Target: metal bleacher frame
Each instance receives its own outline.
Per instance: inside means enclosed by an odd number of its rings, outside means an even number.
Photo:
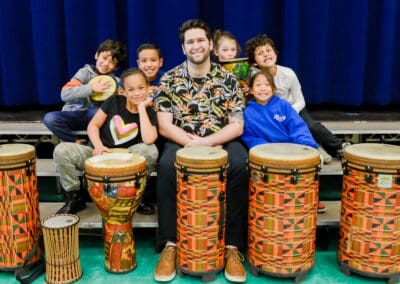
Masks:
[[[323,121],[322,123],[335,134],[342,137],[347,141],[354,143],[366,142],[389,143],[400,143],[400,121]],[[8,122],[0,121],[0,143],[12,143],[47,142],[55,144],[59,142],[45,126],[42,122]],[[78,213],[80,217],[79,229],[94,229],[102,228],[102,222],[101,217],[94,205],[95,204],[89,203],[88,208]],[[340,213],[340,201],[323,201],[327,208],[327,212],[323,214],[318,214],[318,218],[317,222],[318,226],[335,226],[339,225]],[[133,226],[139,228],[158,228],[157,214],[147,215],[134,214],[133,221]],[[45,176],[56,177],[58,176],[52,159],[38,159],[37,160],[37,177]],[[340,160],[334,159],[332,163],[323,167],[321,171],[321,175],[342,175],[342,166]],[[56,202],[40,202],[40,209],[42,217],[52,215],[60,208],[62,203]],[[79,131],[75,133],[84,138],[86,135],[86,131]]]

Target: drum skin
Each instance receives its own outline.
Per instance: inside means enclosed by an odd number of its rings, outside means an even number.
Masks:
[[[105,247],[105,267],[107,271],[115,273],[123,273],[128,272],[136,268],[136,251],[132,227],[132,217],[139,205],[144,192],[146,181],[146,162],[144,158],[140,156],[128,153],[111,153],[97,156],[87,159],[85,163],[85,175],[87,180],[89,193],[93,201],[100,212],[104,221],[105,237],[104,235]]]
[[[42,220],[43,235],[46,254],[46,282],[56,284],[71,283],[81,278],[83,273],[80,265],[79,242],[79,231],[78,229],[79,217],[71,214],[59,214],[50,216]]]
[[[308,146],[286,143],[271,143],[256,146],[249,150],[249,170],[250,174],[249,187],[248,247],[248,260],[251,273],[255,275],[262,274],[278,277],[295,277],[302,280],[314,264],[317,210],[319,181],[320,160],[319,151]]]
[[[177,151],[176,157],[177,183],[177,268],[179,276],[184,273],[195,275],[202,276],[204,281],[210,281],[214,279],[217,272],[223,269],[224,265],[225,233],[225,222],[226,206],[225,202],[226,186],[226,178],[228,163],[228,156],[226,151],[215,147],[209,147],[199,146],[195,147],[183,148]]]
[[[14,270],[23,266],[25,260],[31,251],[35,250],[31,258],[26,264],[27,266],[35,264],[43,258],[43,250],[39,242],[41,234],[39,207],[39,194],[37,186],[36,165],[36,154],[35,149],[32,145],[15,143],[13,144],[4,144],[0,145],[0,224],[0,267],[1,270]]]
[[[102,81],[110,83],[110,86],[106,91],[102,92],[95,92],[91,97],[90,95],[90,100],[96,103],[101,103],[103,102],[111,96],[115,94],[117,90],[117,84],[116,80],[112,77],[107,75],[99,75],[89,80],[89,84],[96,81]]]
[[[400,146],[371,143],[361,143],[346,147],[344,154],[344,166],[338,251],[337,256],[342,271],[346,274],[353,272],[366,276],[380,278],[399,279],[400,275]]]

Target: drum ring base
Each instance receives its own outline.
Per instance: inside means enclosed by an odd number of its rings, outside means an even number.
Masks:
[[[137,265],[135,262],[135,265],[131,268],[124,270],[118,271],[114,269],[114,270],[111,269],[105,266],[105,270],[109,273],[114,274],[125,274],[130,272],[136,269]]]
[[[183,275],[185,274],[195,276],[201,276],[202,278],[202,282],[210,282],[215,280],[216,278],[216,274],[223,270],[223,267],[220,268],[215,270],[204,272],[195,272],[184,269],[178,265],[176,267],[177,274],[181,277],[185,276]]]
[[[299,283],[305,280],[308,272],[312,269],[312,267],[307,270],[296,273],[288,274],[281,274],[269,272],[265,271],[250,264],[249,265],[249,270],[251,274],[257,277],[261,274],[268,276],[279,278],[294,278],[294,283]]]
[[[385,274],[377,274],[361,271],[357,269],[349,267],[349,266],[340,260],[338,258],[339,268],[340,266],[340,271],[347,276],[351,276],[353,274],[352,273],[363,276],[373,278],[378,278],[383,279],[381,278],[386,278],[388,284],[395,284],[399,282],[400,280],[400,271],[399,273]]]

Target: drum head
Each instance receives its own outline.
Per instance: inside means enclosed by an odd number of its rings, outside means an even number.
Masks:
[[[56,229],[69,227],[74,225],[79,222],[79,217],[75,215],[69,214],[62,214],[58,215],[55,215],[48,218],[42,221],[42,225],[44,228],[51,229]]]
[[[27,144],[20,144],[16,143],[14,144],[4,144],[0,145],[0,165],[4,164],[8,164],[14,162],[19,162],[35,158],[36,155],[34,146]]]
[[[102,92],[95,92],[90,98],[92,101],[97,102],[102,102],[104,101],[112,95],[116,94],[117,88],[117,84],[115,80],[115,79],[110,76],[106,75],[98,75],[89,81],[89,84],[95,82],[101,81],[110,83],[110,86],[106,91]]]
[[[358,164],[374,167],[393,169],[400,168],[400,146],[386,144],[370,143],[361,143],[349,146],[345,148],[344,155],[345,160]]]
[[[146,170],[146,162],[144,157],[130,153],[124,153],[109,153],[95,156],[90,158],[85,161],[85,171],[88,173],[96,176],[101,175],[115,176],[116,175],[120,176],[122,174],[129,175]]]
[[[290,143],[269,143],[256,146],[250,149],[249,156],[250,162],[260,165],[265,165],[270,167],[279,168],[300,168],[318,165],[320,162],[320,158],[319,151],[313,148],[308,146]]]
[[[197,168],[203,168],[218,167],[224,165],[228,163],[228,155],[226,151],[222,149],[214,147],[200,146],[193,147],[183,148],[177,151],[176,156],[176,162],[180,165]]]

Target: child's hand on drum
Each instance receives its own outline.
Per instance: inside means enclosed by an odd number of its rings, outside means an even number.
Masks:
[[[102,79],[98,79],[100,80],[95,80],[91,82],[90,83],[92,87],[93,93],[103,93],[108,91],[112,86],[112,82]]]
[[[104,152],[107,153],[111,153],[111,150],[107,147],[103,146],[105,145],[100,145],[102,146],[95,147],[93,151],[93,156],[100,155],[104,153]]]

